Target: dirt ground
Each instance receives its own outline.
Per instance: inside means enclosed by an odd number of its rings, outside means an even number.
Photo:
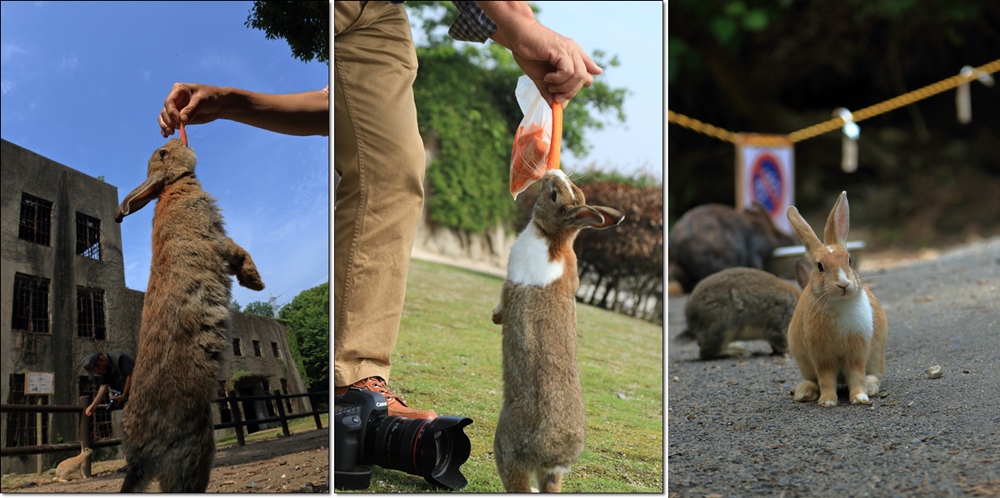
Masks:
[[[218,450],[207,492],[238,493],[329,492],[330,444],[331,432],[325,428],[279,438],[254,442],[242,447],[236,446]],[[75,480],[65,483],[53,482],[54,474],[49,472],[40,475],[28,474],[4,478],[3,493],[77,493],[118,492],[124,478],[124,460],[94,462],[92,466],[92,478],[84,480]],[[147,491],[159,491],[158,483],[154,482]]]

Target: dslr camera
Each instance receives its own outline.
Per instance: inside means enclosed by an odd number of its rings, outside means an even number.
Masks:
[[[388,416],[388,403],[382,395],[371,391],[352,387],[345,395],[335,397],[334,436],[335,488],[353,490],[366,489],[370,486],[371,465],[377,465],[387,469],[399,470],[412,475],[421,476],[429,483],[454,490],[467,486],[467,480],[459,471],[470,455],[471,443],[463,428],[474,421],[466,417],[442,416],[432,420]]]

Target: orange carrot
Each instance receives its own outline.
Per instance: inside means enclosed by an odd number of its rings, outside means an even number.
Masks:
[[[563,112],[562,105],[553,100],[552,105],[552,117],[553,121],[551,141],[551,145],[547,160],[546,169],[549,170],[559,169],[560,165],[560,157],[561,141],[563,122]]]
[[[188,147],[188,141],[185,129],[183,122],[180,122],[179,127],[180,134],[180,138],[185,147]]]

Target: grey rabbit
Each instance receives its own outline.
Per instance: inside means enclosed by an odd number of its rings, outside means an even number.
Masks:
[[[494,323],[503,325],[503,403],[497,424],[494,442],[494,457],[499,475],[507,492],[531,492],[531,477],[535,476],[540,489],[547,492],[560,492],[563,475],[578,458],[584,448],[585,410],[576,357],[576,293],[579,283],[573,241],[582,228],[604,229],[620,223],[624,217],[619,211],[608,207],[587,205],[583,192],[559,169],[546,172],[534,206],[531,220],[512,246],[509,257],[507,278],[503,286],[500,302],[492,313]]]
[[[249,254],[226,235],[221,214],[213,197],[203,190],[194,173],[197,160],[194,151],[175,138],[155,151],[148,162],[148,178],[124,198],[116,213],[116,223],[158,198],[153,218],[151,270],[143,306],[138,348],[129,400],[123,408],[123,448],[126,458],[126,473],[121,492],[142,492],[156,478],[163,492],[204,492],[207,488],[215,452],[211,403],[217,391],[224,359],[229,349],[231,330],[231,275],[236,275],[241,285],[259,291],[265,286]]]
[[[747,267],[763,269],[765,261],[775,248],[794,245],[796,240],[776,227],[765,209],[757,203],[742,212],[722,204],[707,204],[695,207],[684,214],[670,229],[668,241],[668,281],[679,283],[685,293],[690,293],[701,280],[716,272],[733,267]]]
[[[679,343],[697,341],[700,349],[700,359],[707,360],[736,356],[746,356],[746,351],[727,346],[734,341],[764,340],[770,344],[773,354],[783,354],[788,351],[787,330],[803,287],[807,284],[810,267],[804,259],[797,263],[798,285],[761,270],[740,267],[726,269],[711,275],[700,282],[689,297],[685,307],[687,329],[673,340]]]

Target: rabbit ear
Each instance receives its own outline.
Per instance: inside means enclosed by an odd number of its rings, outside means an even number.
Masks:
[[[849,208],[846,191],[843,191],[838,198],[829,216],[825,227],[824,236],[824,241],[828,244],[834,243],[840,245],[846,244],[849,228]]]
[[[143,208],[147,204],[157,197],[162,189],[166,180],[166,176],[165,172],[151,172],[149,176],[145,181],[126,196],[116,212],[115,221],[120,223],[124,217]]]
[[[787,213],[788,218],[794,230],[806,248],[807,252],[811,252],[823,245],[807,222],[801,216],[795,206],[789,206]]]
[[[805,258],[798,258],[796,261],[796,279],[800,289],[804,289],[807,286],[812,269],[812,264]]]
[[[579,228],[589,228],[604,229],[618,224],[624,219],[624,215],[618,211],[609,207],[599,206],[590,206],[584,205],[578,207],[571,211],[570,217],[572,226]]]

